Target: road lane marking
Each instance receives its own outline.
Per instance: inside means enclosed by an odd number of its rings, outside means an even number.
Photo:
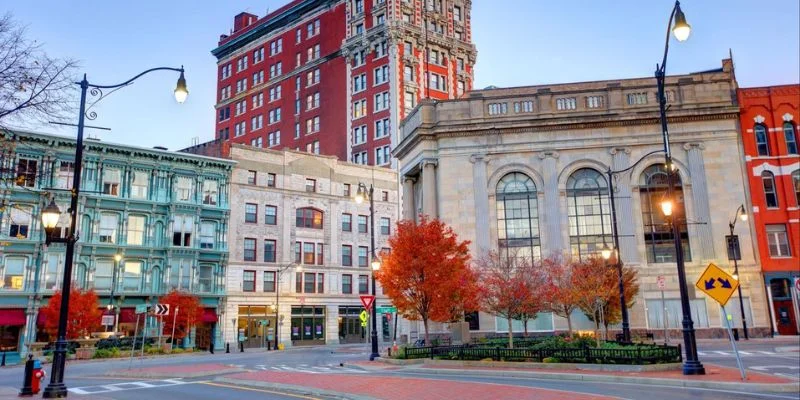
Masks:
[[[731,355],[727,353],[722,351],[713,351],[716,353],[724,356],[728,356]]]
[[[753,355],[753,353],[748,352],[739,350],[739,353],[743,355]]]
[[[309,400],[323,400],[319,398],[302,395],[269,390],[239,386],[228,385],[224,384],[208,382],[202,382],[200,383],[212,386],[223,387],[237,390],[252,391],[256,392],[276,394],[291,397],[299,398]]]
[[[73,388],[68,388],[68,391],[73,393],[82,395],[93,394],[97,394],[124,391],[166,387],[196,383],[198,382],[186,382],[179,379],[168,379],[143,382],[128,382],[108,385],[88,386]],[[135,386],[133,387],[125,387],[127,386]]]
[[[760,353],[767,355],[776,355],[776,353],[767,351],[757,351]]]

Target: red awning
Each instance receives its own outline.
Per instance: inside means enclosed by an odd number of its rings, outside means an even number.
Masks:
[[[45,315],[42,311],[41,309],[40,309],[37,315],[37,326],[44,326],[45,324],[47,319]]]
[[[136,323],[136,318],[135,309],[133,308],[121,308],[120,310],[119,319],[119,323]]]
[[[20,326],[25,325],[26,321],[25,309],[0,309],[0,325],[11,326]]]
[[[205,323],[215,323],[219,320],[217,316],[214,308],[205,308],[203,312],[202,318],[201,321]]]

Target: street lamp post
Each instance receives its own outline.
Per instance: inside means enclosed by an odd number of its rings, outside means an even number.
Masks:
[[[279,302],[280,286],[282,273],[295,265],[291,264],[287,265],[279,268],[277,272],[276,287],[276,293],[275,314],[276,318],[275,331],[275,340],[274,349],[278,351],[280,323]],[[298,273],[302,268],[300,264],[296,266]]]
[[[109,303],[109,310],[114,312],[115,317],[113,327],[115,335],[118,330],[118,322],[119,308],[115,303],[115,291],[117,284],[117,277],[118,271],[122,257],[122,254],[115,254],[114,258],[115,262],[114,269],[112,273],[112,282]]]
[[[677,172],[672,159],[669,140],[668,124],[666,116],[665,71],[671,30],[678,41],[685,41],[689,36],[691,29],[680,7],[680,2],[676,1],[671,13],[668,24],[663,58],[661,64],[657,66],[655,73],[656,78],[660,120],[662,132],[663,148],[665,155],[665,166],[668,180],[667,195],[667,200],[662,203],[662,210],[670,223],[673,236],[683,318],[682,321],[685,353],[686,359],[683,365],[683,375],[705,375],[705,369],[698,359],[695,334],[692,318],[685,273],[685,264],[678,218],[673,215],[673,207],[675,188],[675,183]]]
[[[188,96],[188,92],[183,68],[160,67],[147,70],[120,84],[112,85],[102,85],[90,84],[85,74],[81,81],[76,83],[81,89],[73,182],[70,192],[70,207],[68,211],[70,216],[70,226],[66,238],[55,237],[55,228],[61,213],[53,200],[42,212],[42,221],[46,231],[46,244],[55,243],[66,243],[64,274],[62,281],[62,300],[60,305],[59,320],[51,373],[51,380],[43,393],[43,398],[60,398],[67,397],[67,388],[63,380],[67,348],[66,331],[75,245],[79,238],[76,232],[78,201],[80,192],[81,174],[83,155],[83,134],[85,118],[93,119],[97,116],[93,110],[87,115],[87,92],[91,88],[90,92],[92,96],[100,96],[97,100],[89,105],[89,109],[105,97],[102,89],[113,89],[109,93],[132,83],[141,76],[154,71],[165,70],[180,72],[174,94],[177,101],[182,104]]]
[[[364,197],[369,196],[370,206],[369,226],[371,245],[371,254],[372,258],[371,265],[372,269],[371,276],[371,280],[372,286],[371,293],[374,299],[376,295],[376,285],[375,272],[379,270],[381,265],[375,253],[375,234],[374,230],[375,226],[374,221],[374,188],[371,183],[368,189],[365,184],[359,182],[358,190],[354,200],[358,203],[363,203]],[[373,300],[371,311],[372,328],[371,333],[371,348],[370,361],[372,361],[380,356],[378,349],[376,301]]]
[[[730,236],[731,240],[734,240],[734,231],[737,218],[747,222],[748,216],[742,203],[737,209],[733,219],[729,223]],[[737,288],[740,306],[740,313],[745,340],[749,340],[745,315],[742,297],[741,283]],[[734,278],[739,280],[738,265],[738,259],[740,258],[740,254],[738,246],[738,240],[734,242],[737,247],[733,250],[732,256],[734,264]],[[730,247],[732,244],[729,244]]]

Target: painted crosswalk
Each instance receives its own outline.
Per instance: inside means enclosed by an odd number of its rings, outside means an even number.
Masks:
[[[313,374],[322,374],[326,373],[335,374],[368,373],[365,370],[346,366],[341,366],[337,364],[314,365],[302,364],[294,365],[288,366],[290,365],[277,364],[279,365],[255,365],[254,368],[258,370],[266,371],[297,372]]]
[[[775,352],[769,351],[753,350],[749,350],[745,351],[739,350],[739,355],[745,357],[752,356],[756,357],[773,356],[782,356],[787,354],[780,354]],[[735,356],[733,351],[698,351],[698,356],[713,357],[733,357]]]
[[[184,381],[179,378],[174,379],[169,379],[146,381],[130,382],[102,385],[68,388],[68,391],[77,395],[89,395],[113,392],[164,387],[181,385],[194,383]]]

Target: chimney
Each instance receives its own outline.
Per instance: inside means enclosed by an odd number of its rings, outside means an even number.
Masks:
[[[233,33],[237,32],[251,25],[256,22],[258,18],[256,15],[244,12],[242,12],[234,17],[234,28]]]

